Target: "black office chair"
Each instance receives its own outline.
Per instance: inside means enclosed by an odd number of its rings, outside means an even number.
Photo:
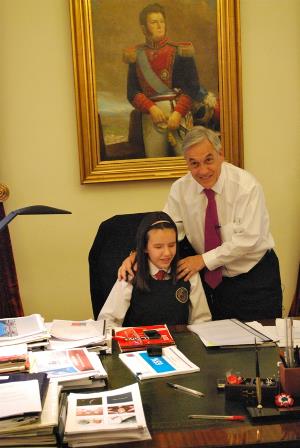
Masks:
[[[89,262],[90,290],[94,318],[97,319],[99,313],[117,278],[117,271],[122,262],[128,255],[130,251],[135,248],[135,235],[140,222],[147,213],[137,213],[133,214],[116,215],[102,222],[100,225],[88,257]],[[195,254],[188,241],[185,239],[179,244],[180,256],[182,257]]]

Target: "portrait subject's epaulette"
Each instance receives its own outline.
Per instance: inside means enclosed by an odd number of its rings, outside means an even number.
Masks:
[[[128,64],[137,62],[136,61],[136,46],[132,47],[130,47],[123,50],[123,62],[124,62]]]
[[[192,42],[179,42],[169,41],[169,44],[177,47],[177,52],[179,56],[186,57],[191,57],[195,55],[195,51]]]

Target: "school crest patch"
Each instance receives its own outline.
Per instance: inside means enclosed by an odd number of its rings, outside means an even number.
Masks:
[[[181,287],[177,289],[175,295],[176,299],[181,303],[185,303],[187,302],[189,298],[189,294],[187,289],[185,287]]]

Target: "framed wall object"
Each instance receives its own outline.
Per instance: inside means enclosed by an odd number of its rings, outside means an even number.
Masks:
[[[190,126],[198,124],[209,127],[220,132],[226,160],[243,167],[242,103],[240,41],[239,0],[162,0],[158,2],[163,9],[163,14],[156,11],[146,18],[152,17],[155,30],[150,34],[152,23],[142,21],[141,10],[149,5],[152,0],[70,0],[71,21],[81,184],[91,183],[151,179],[176,178],[185,174],[187,170],[184,159],[177,144]],[[159,146],[153,138],[148,138],[145,122],[154,116],[143,108],[148,103],[160,106],[161,99],[166,100],[174,112],[183,106],[182,119],[174,132],[166,126],[154,126],[165,140],[163,152],[154,152]],[[154,38],[155,32],[162,33],[159,43],[164,49],[164,53],[155,53],[158,45]],[[161,80],[168,86],[168,93],[159,90]],[[138,82],[142,91],[138,95],[132,94]],[[153,50],[145,47],[149,41],[154,42]],[[155,23],[155,19],[163,17],[162,24]],[[142,66],[143,55],[147,55],[145,67]],[[157,66],[161,79],[156,78]],[[158,89],[153,96],[154,83]]]

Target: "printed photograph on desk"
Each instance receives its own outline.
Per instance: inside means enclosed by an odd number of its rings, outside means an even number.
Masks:
[[[166,346],[175,345],[175,342],[167,326],[160,324],[161,325],[141,326],[137,327],[119,328],[115,328],[115,334],[114,338],[118,343],[121,352],[140,350],[147,347],[155,345],[156,346]]]

